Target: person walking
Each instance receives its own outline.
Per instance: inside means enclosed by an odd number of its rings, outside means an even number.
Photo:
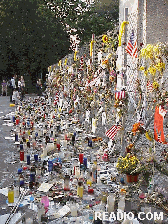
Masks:
[[[19,101],[20,97],[19,95],[18,88],[14,88],[12,98],[12,102],[17,105]]]
[[[5,80],[4,79],[1,85],[2,87],[2,96],[7,96],[7,84]]]
[[[23,77],[22,75],[20,80],[21,84],[21,99],[20,100],[22,101],[24,97],[25,89],[25,82]]]
[[[41,79],[38,79],[36,85],[38,97],[39,96],[43,95],[42,94],[42,86]]]
[[[12,80],[9,80],[8,84],[9,88],[10,102],[12,102],[12,97],[14,88],[16,88],[15,81],[15,77],[14,76],[10,79]]]

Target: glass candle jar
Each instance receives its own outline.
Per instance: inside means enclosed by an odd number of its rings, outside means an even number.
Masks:
[[[78,182],[77,189],[77,195],[82,198],[83,196],[83,183],[80,179]]]
[[[15,187],[12,186],[8,187],[8,203],[14,203],[14,188]]]
[[[80,152],[79,157],[80,164],[83,164],[83,156],[84,156],[82,152],[81,154]]]
[[[70,189],[70,176],[69,175],[65,175],[64,180],[64,191],[69,191]]]

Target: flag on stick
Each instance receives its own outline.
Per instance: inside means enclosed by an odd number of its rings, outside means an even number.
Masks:
[[[153,85],[148,79],[147,84],[147,90],[148,92],[152,92],[153,90]]]
[[[106,133],[105,132],[106,136],[113,140],[114,140],[115,137],[117,133],[121,128],[123,126],[119,125],[113,125]]]
[[[135,41],[134,36],[134,32],[132,29],[132,33],[130,37],[130,38],[126,47],[126,52],[133,58],[137,58],[138,54],[137,56],[137,41]]]

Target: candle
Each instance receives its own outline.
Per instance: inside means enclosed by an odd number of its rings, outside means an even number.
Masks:
[[[15,122],[15,116],[12,117],[13,123]]]
[[[17,118],[16,121],[16,125],[20,124],[19,123],[19,118]]]
[[[77,195],[82,198],[83,196],[83,185],[82,181],[80,181],[78,182],[77,191]]]
[[[39,161],[38,160],[38,154],[35,154],[34,157],[35,162]]]
[[[67,140],[63,140],[62,143],[64,145],[62,145],[64,149],[67,149]]]
[[[59,152],[60,150],[60,144],[57,143],[57,148]]]
[[[19,141],[18,140],[18,134],[15,133],[15,142]]]
[[[115,198],[115,194],[112,194],[108,196],[107,199],[108,211],[109,213],[114,212],[114,208]]]
[[[81,167],[77,166],[75,168],[75,177],[79,177],[80,175],[80,168]]]
[[[73,202],[70,206],[71,214],[71,216],[76,217],[77,215],[77,207]]]
[[[81,153],[80,152],[79,157],[80,164],[83,164],[83,156],[85,156]]]
[[[69,191],[70,189],[69,182],[70,184],[70,176],[69,175],[65,175],[64,182],[64,191]]]
[[[24,151],[22,150],[20,150],[20,161],[24,161]]]
[[[88,140],[88,146],[91,147],[92,147],[92,140]]]
[[[33,224],[33,219],[31,218],[27,218],[26,220],[26,224]]]
[[[11,185],[8,189],[8,203],[14,203],[14,187],[12,186]]]
[[[83,161],[85,167],[87,170],[87,158],[84,158]]]
[[[124,212],[125,208],[125,197],[121,197],[118,204],[118,209]]]
[[[48,170],[49,172],[53,170],[53,162],[52,161],[48,161]]]
[[[30,155],[27,155],[27,165],[30,165]]]

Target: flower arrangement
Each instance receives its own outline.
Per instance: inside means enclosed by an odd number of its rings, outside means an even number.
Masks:
[[[127,174],[133,174],[138,173],[134,171],[138,168],[138,167],[140,164],[140,163],[139,159],[135,156],[133,156],[129,153],[125,156],[127,157],[120,157],[119,156],[118,161],[116,166],[119,172]]]
[[[143,124],[139,122],[137,124],[136,122],[133,126],[133,127],[132,131],[134,136],[136,133],[137,132],[143,133],[144,132],[144,128],[142,126]]]

